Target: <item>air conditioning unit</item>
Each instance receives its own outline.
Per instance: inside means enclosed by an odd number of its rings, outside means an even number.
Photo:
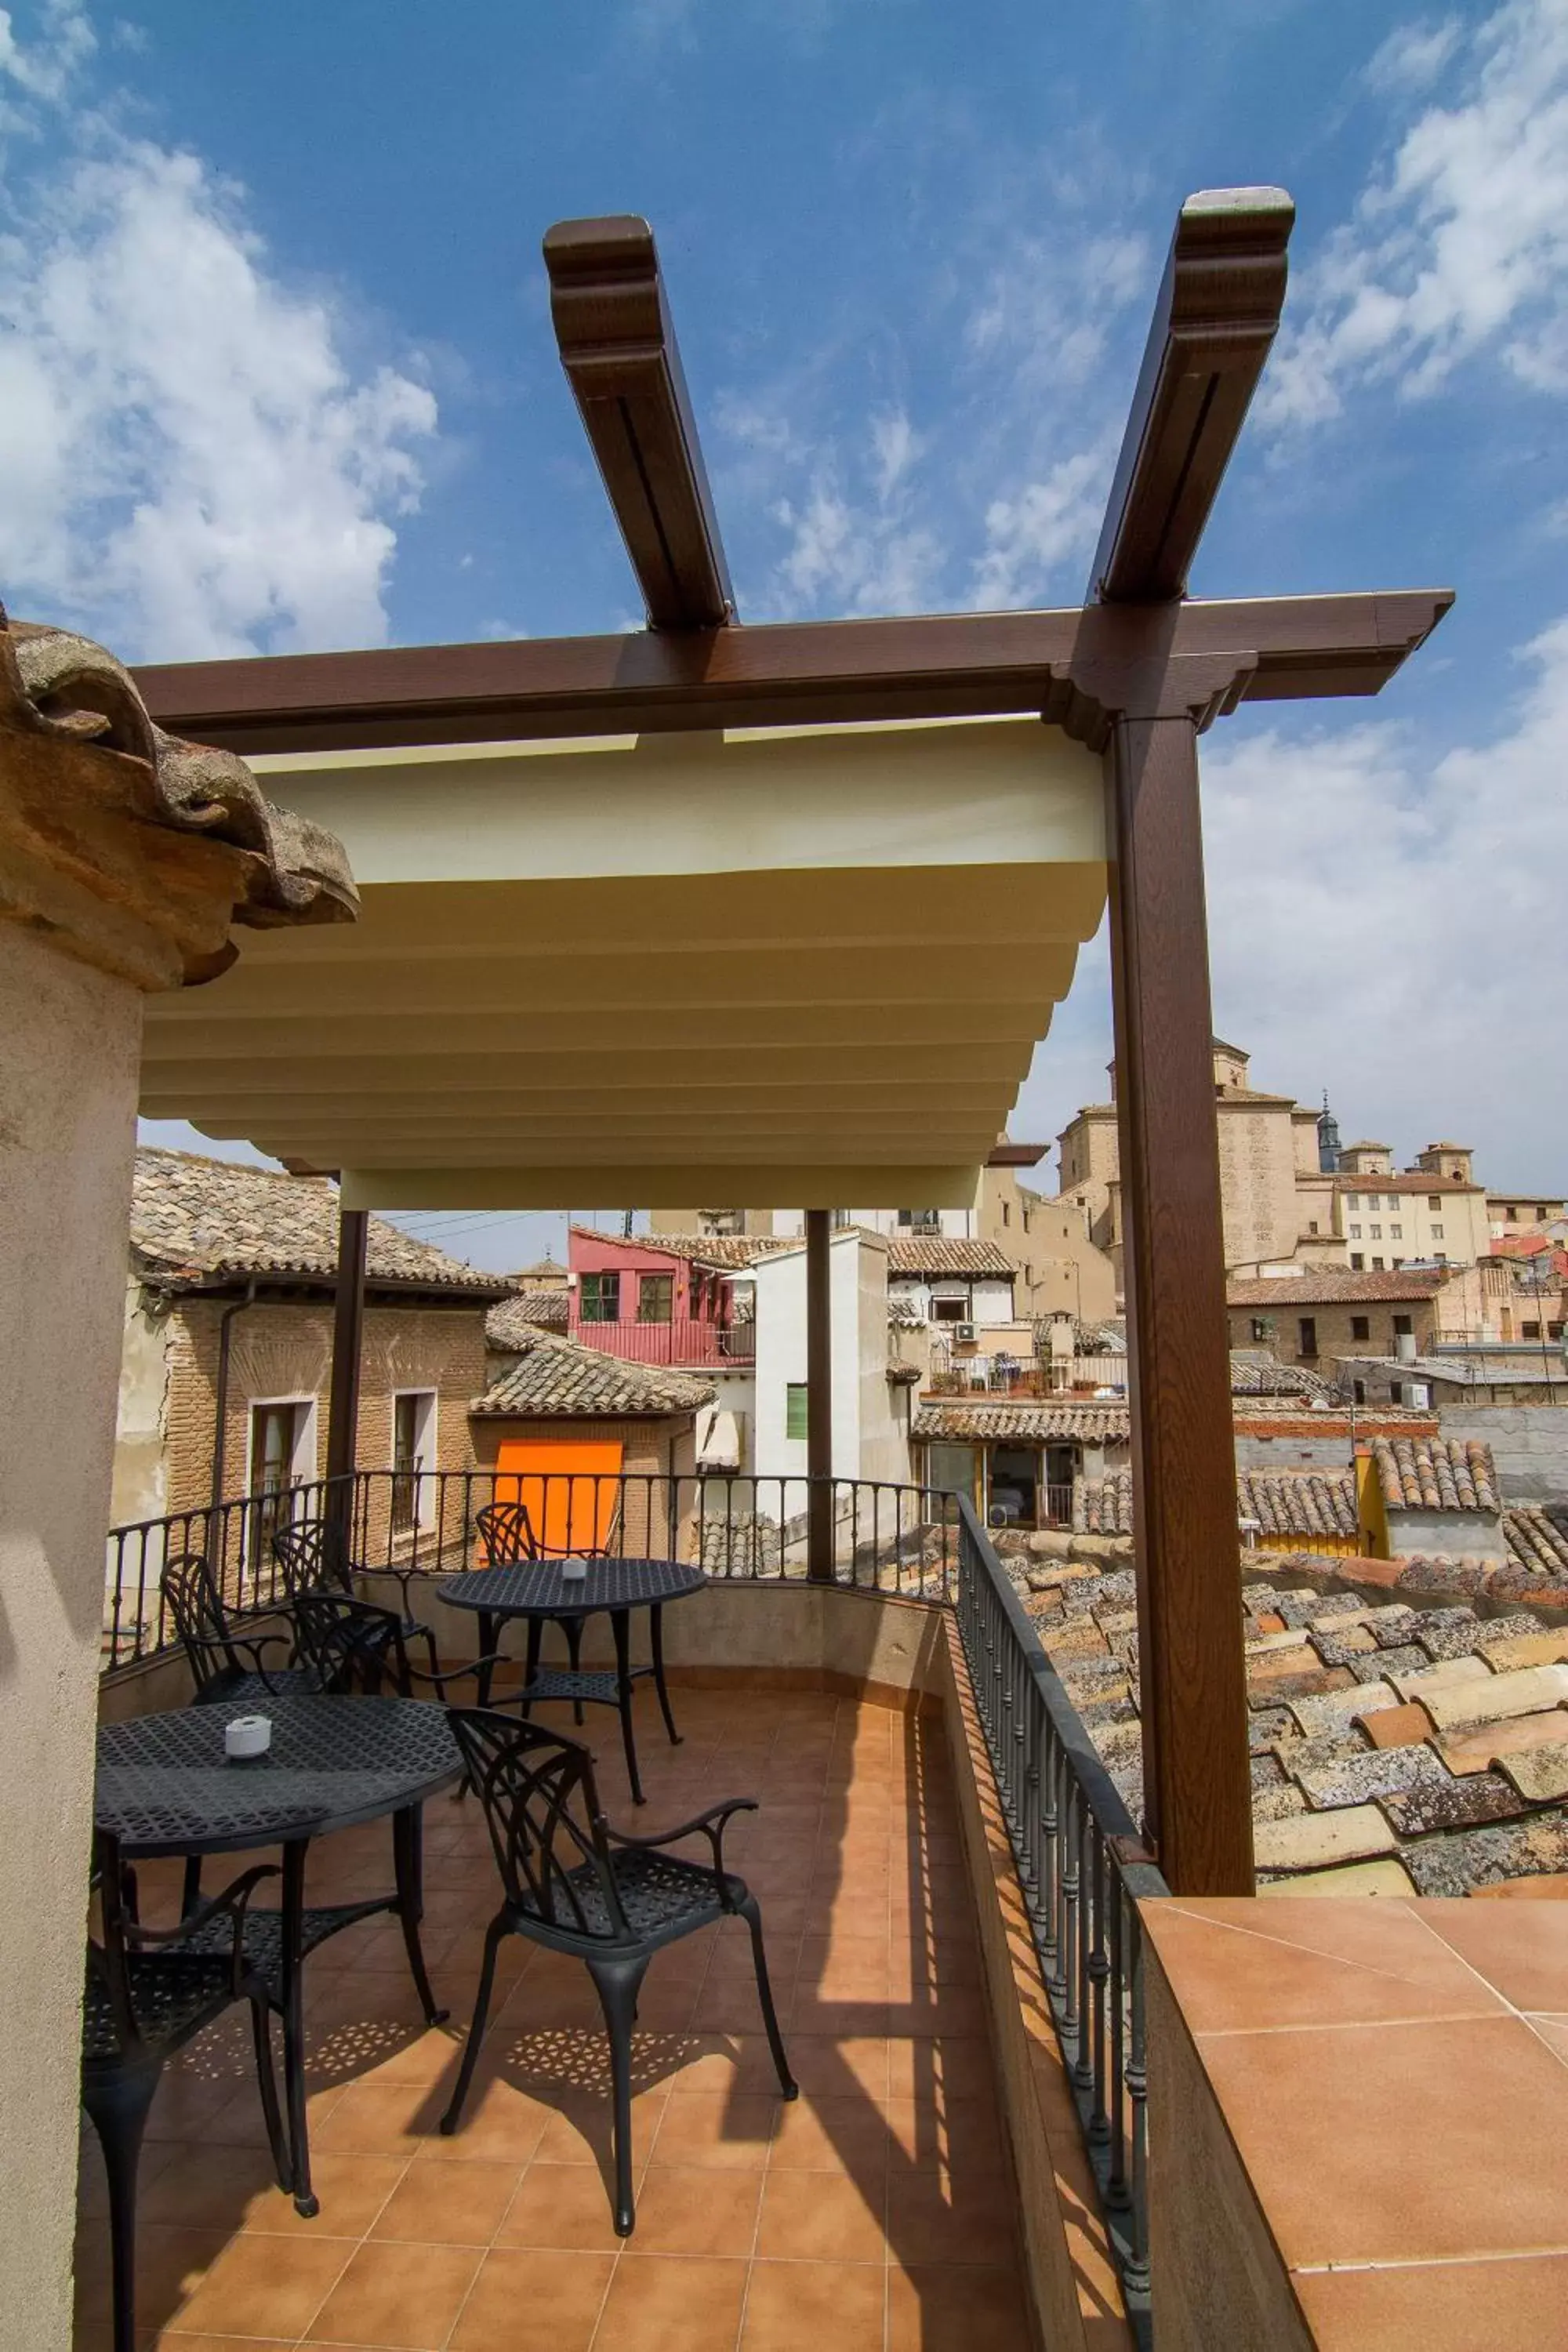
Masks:
[[[976,1326],[971,1322],[961,1322],[956,1325],[956,1337],[960,1342],[973,1342],[976,1338]]]

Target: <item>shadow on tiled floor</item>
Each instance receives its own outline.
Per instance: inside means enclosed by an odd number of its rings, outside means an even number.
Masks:
[[[486,2045],[460,2134],[438,2137],[498,1885],[477,1806],[438,1800],[426,1813],[426,1957],[452,2022],[424,2029],[395,1926],[374,1921],[337,1939],[310,1961],[312,2158],[321,2212],[305,2223],[270,2181],[242,2011],[219,2025],[164,2080],[144,2149],[140,2257],[142,2344],[186,2352],[273,2352],[294,2346],[402,2347],[402,2352],[796,2352],[1022,2351],[1028,2341],[1016,2264],[1014,2193],[998,2122],[970,1902],[941,1726],[832,1698],[747,1691],[677,1693],[684,1745],[668,1748],[648,1709],[639,1717],[651,1828],[734,1792],[759,1795],[763,1809],[735,1822],[726,1853],[761,1895],[774,1990],[802,2097],[787,2107],[778,2099],[740,1922],[689,1939],[657,1958],[644,1987],[636,2053],[637,2234],[624,2248],[609,2226],[607,2056],[586,1971],[510,1938]],[[101,2167],[84,2132],[77,2352],[108,2352],[108,2280]],[[323,1842],[312,1863],[320,1885],[372,1890],[388,1878],[390,1833],[384,1822]],[[612,1819],[629,1821],[613,1718],[588,1726]],[[148,1912],[176,1894],[172,1869],[142,1873]]]

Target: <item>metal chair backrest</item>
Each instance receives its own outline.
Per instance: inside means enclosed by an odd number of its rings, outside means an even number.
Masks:
[[[94,1832],[93,1874],[99,1904],[101,1940],[87,1937],[88,1968],[103,1990],[112,2020],[120,2056],[132,2058],[144,2046],[131,1995],[127,1958],[127,1927],[129,1920],[124,1895],[125,1878],[118,1841],[102,1832]]]
[[[305,1517],[277,1527],[270,1537],[271,1548],[286,1591],[291,1601],[310,1589],[338,1590],[353,1597],[353,1588],[345,1529],[338,1521],[321,1517]]]
[[[415,1696],[399,1618],[395,1612],[329,1590],[303,1589],[294,1598],[291,1609],[300,1658],[317,1675],[323,1694],[378,1696],[387,1689],[404,1698]]]
[[[597,1796],[591,1753],[584,1745],[527,1721],[483,1709],[452,1708],[448,1719],[473,1788],[483,1808],[503,1886],[514,1915],[551,1930],[605,1943],[626,1942],[632,1935],[617,1887],[605,1819]],[[600,1901],[590,1903],[595,1886]]]
[[[242,1670],[238,1656],[230,1646],[230,1625],[218,1582],[205,1554],[190,1550],[165,1562],[161,1580],[161,1597],[185,1653],[198,1695],[225,1672],[214,1653],[221,1649],[236,1674]]]
[[[536,1561],[542,1556],[527,1507],[520,1501],[495,1501],[477,1511],[475,1523],[483,1546],[486,1565],[503,1566]]]

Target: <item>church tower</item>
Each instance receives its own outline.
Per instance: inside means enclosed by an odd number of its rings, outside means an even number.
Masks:
[[[1341,1146],[1338,1124],[1330,1108],[1326,1090],[1323,1097],[1323,1108],[1317,1123],[1320,1171],[1330,1174],[1338,1171]]]

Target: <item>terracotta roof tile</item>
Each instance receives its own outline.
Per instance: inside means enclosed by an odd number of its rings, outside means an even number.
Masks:
[[[1355,1474],[1348,1470],[1337,1473],[1304,1471],[1284,1473],[1244,1472],[1237,1476],[1238,1517],[1256,1519],[1264,1534],[1321,1534],[1335,1537],[1355,1536],[1359,1528]]]
[[[1508,1548],[1525,1568],[1558,1578],[1568,1578],[1568,1503],[1519,1505],[1503,1511],[1503,1528]]]
[[[525,1337],[519,1360],[469,1407],[476,1416],[545,1417],[577,1416],[603,1417],[689,1412],[713,1401],[716,1391],[712,1384],[700,1378],[617,1358],[534,1328]]]
[[[1078,1439],[1092,1444],[1124,1442],[1131,1432],[1126,1405],[1068,1401],[952,1401],[928,1398],[921,1402],[912,1420],[910,1435],[917,1440],[945,1442]]]
[[[1449,1276],[1446,1271],[1406,1269],[1394,1272],[1353,1272],[1315,1267],[1297,1276],[1231,1280],[1226,1286],[1227,1304],[1231,1308],[1326,1305],[1342,1302],[1425,1300],[1440,1293]]]
[[[143,1270],[162,1286],[177,1289],[199,1287],[230,1276],[335,1277],[338,1255],[339,1193],[325,1178],[309,1178],[171,1150],[142,1146],[136,1152],[131,1219],[131,1242]],[[502,1278],[455,1258],[373,1215],[368,1223],[367,1274],[372,1279],[496,1298],[508,1287]]]
[[[1016,1278],[1016,1268],[994,1242],[942,1235],[893,1234],[887,1237],[889,1275],[936,1277],[974,1276],[1010,1281]]]
[[[1490,1447],[1480,1442],[1414,1437],[1391,1440],[1380,1437],[1373,1439],[1372,1451],[1384,1502],[1389,1507],[1440,1511],[1500,1512],[1500,1505]]]
[[[743,1271],[769,1255],[803,1246],[799,1236],[718,1235],[660,1233],[634,1235],[629,1242],[624,1234],[610,1234],[589,1227],[574,1225],[571,1232],[586,1239],[641,1252],[651,1250],[679,1259],[697,1262],[719,1271]]]
[[[566,1332],[569,1321],[569,1294],[564,1288],[525,1288],[492,1307],[486,1317],[485,1334],[488,1346],[498,1351],[505,1351],[525,1344],[535,1329]]]

